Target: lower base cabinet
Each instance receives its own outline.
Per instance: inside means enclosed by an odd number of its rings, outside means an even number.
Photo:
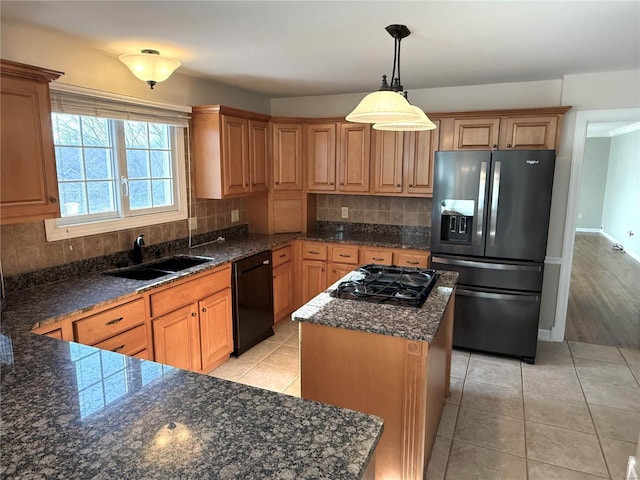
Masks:
[[[189,305],[155,319],[153,319],[153,333],[155,356],[155,361],[179,368],[195,371],[200,370],[199,339],[197,312],[194,305]]]
[[[200,368],[203,372],[208,372],[226,360],[233,349],[232,312],[231,293],[230,289],[225,289],[198,302],[199,316],[200,350],[202,364]]]

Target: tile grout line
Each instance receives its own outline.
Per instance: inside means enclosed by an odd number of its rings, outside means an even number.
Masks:
[[[520,386],[522,397],[522,408],[523,430],[524,442],[525,476],[526,480],[529,480],[528,455],[527,432],[527,424],[525,406],[524,381],[524,374],[523,363],[521,360],[520,365]]]
[[[451,440],[448,450],[447,459],[445,465],[443,476],[443,480],[446,480],[447,473],[452,452],[455,434],[457,428],[457,424],[462,406],[462,400],[464,393],[464,386],[466,383],[467,378],[471,359],[470,353],[467,359],[466,366],[463,379],[460,396],[460,402],[458,406]],[[451,374],[449,378],[449,384],[451,381]],[[437,430],[436,435],[437,437]],[[428,472],[428,465],[427,470]],[[446,398],[445,401],[446,404]]]

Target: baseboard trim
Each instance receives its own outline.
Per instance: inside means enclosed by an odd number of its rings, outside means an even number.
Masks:
[[[610,241],[615,244],[625,245],[623,243],[618,241],[616,238],[602,230],[601,234]],[[624,253],[628,255],[634,260],[639,263],[640,263],[640,256],[632,252],[625,249]]]
[[[583,233],[601,233],[604,231],[600,228],[576,228],[576,232]]]
[[[549,329],[539,329],[538,332],[538,340],[543,341],[551,342],[552,341],[551,336],[551,330]]]

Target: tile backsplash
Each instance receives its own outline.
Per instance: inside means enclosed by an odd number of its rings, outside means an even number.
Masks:
[[[317,205],[316,220],[349,223],[362,223],[427,227],[431,227],[431,220],[432,198],[400,197],[365,196],[355,195],[330,195],[317,194]],[[347,207],[348,213],[348,218],[342,218],[342,207]]]

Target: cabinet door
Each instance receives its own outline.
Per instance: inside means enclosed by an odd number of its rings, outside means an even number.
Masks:
[[[249,154],[248,141],[248,124],[246,119],[239,118],[223,115],[222,139],[223,143],[223,191],[224,195],[232,195],[243,194],[249,192],[249,162],[248,158]]]
[[[268,123],[255,120],[249,120],[248,126],[249,132],[249,166],[250,192],[260,192],[267,191],[267,174],[268,170],[270,149],[269,144],[269,134]]]
[[[207,372],[211,370],[228,359],[230,354],[233,350],[233,341],[231,299],[231,289],[225,289],[198,302],[200,326],[200,348],[202,360],[202,371]]]
[[[272,124],[273,148],[273,172],[274,180],[273,191],[279,191],[302,190],[303,186],[302,167],[302,125],[294,124]]]
[[[413,132],[405,133],[405,144],[407,147],[405,151],[404,162],[404,174],[405,192],[411,195],[433,195],[433,170],[435,153],[438,149],[439,143],[439,128],[434,130]],[[434,123],[439,127],[439,121],[435,119]]]
[[[505,118],[501,127],[501,136],[500,149],[546,149],[553,150],[556,148],[557,116],[551,116],[549,117],[535,117]]]
[[[403,189],[402,181],[403,169],[403,133],[390,131],[375,131],[374,136],[374,191],[377,193],[401,193]]]
[[[327,287],[333,284],[352,271],[357,269],[357,266],[351,264],[347,264],[335,263],[331,262],[329,266],[327,273]]]
[[[276,322],[287,317],[293,311],[294,293],[294,285],[293,270],[291,266],[291,262],[287,262],[278,266],[273,269],[273,298],[274,318]]]
[[[498,148],[500,118],[482,118],[480,119],[459,119],[454,121],[453,144],[453,150],[492,150]]]
[[[370,138],[371,126],[363,124],[341,123],[340,128],[337,156],[337,160],[339,181],[339,190],[343,192],[370,192]]]
[[[306,126],[306,139],[307,183],[307,190],[323,192],[336,190],[336,126],[333,122],[328,124],[312,124]]]
[[[326,289],[327,280],[326,267],[326,262],[322,261],[302,260],[302,302],[305,303]]]
[[[0,126],[1,138],[0,169],[2,173],[0,180],[0,199],[1,223],[10,223],[31,221],[59,217],[59,211],[56,169],[50,113],[50,103],[48,82],[10,77],[3,74],[1,82],[1,110]]]
[[[155,356],[155,361],[179,368],[195,371],[199,371],[201,367],[199,339],[199,328],[197,304],[193,304],[164,315],[153,320],[153,337]]]

